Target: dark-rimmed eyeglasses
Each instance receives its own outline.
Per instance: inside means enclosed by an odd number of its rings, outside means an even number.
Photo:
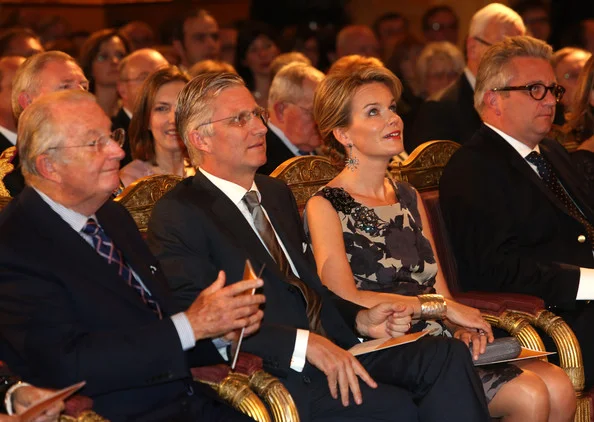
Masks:
[[[61,146],[57,146],[48,148],[48,150],[53,150],[75,148],[87,147],[91,147],[95,148],[96,152],[100,152],[104,150],[107,145],[112,141],[116,143],[120,147],[122,147],[125,141],[125,130],[122,128],[118,128],[108,135],[102,135],[96,139],[92,141],[85,144],[77,145]]]
[[[471,37],[480,43],[486,46],[491,46],[494,44],[492,43],[487,41],[480,37],[475,36]]]
[[[554,97],[558,103],[561,100],[565,92],[565,88],[558,84],[554,83],[549,86],[547,86],[541,83],[534,83],[523,86],[511,86],[498,88],[494,88],[490,91],[496,92],[509,91],[528,91],[529,95],[535,100],[539,101],[544,99],[549,90]]]
[[[269,114],[268,110],[262,107],[258,107],[251,111],[244,111],[236,115],[220,119],[214,120],[199,124],[197,127],[205,126],[206,125],[223,121],[229,121],[230,126],[240,127],[244,127],[253,117],[257,117],[261,119],[264,124],[267,124],[269,118]]]

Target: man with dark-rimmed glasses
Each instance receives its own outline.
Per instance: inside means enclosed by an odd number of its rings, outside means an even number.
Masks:
[[[481,123],[480,118],[473,106],[473,94],[478,67],[484,53],[493,44],[502,40],[507,36],[523,35],[527,32],[520,16],[510,8],[500,3],[491,3],[476,12],[470,22],[469,32],[465,42],[466,52],[466,66],[462,75],[447,88],[431,97],[421,105],[412,127],[405,128],[406,135],[404,139],[406,152],[410,153],[421,143],[439,139],[450,140],[463,144],[470,139]]]
[[[546,139],[554,118],[556,105],[566,91],[557,82],[550,62],[552,48],[544,42],[525,35],[506,39],[487,50],[478,69],[474,103],[484,123],[469,142],[454,155],[444,170],[440,185],[440,202],[458,265],[459,279],[464,290],[505,291],[540,296],[549,308],[564,318],[574,331],[580,343],[584,360],[587,387],[594,381],[594,342],[591,335],[591,326],[594,321],[594,309],[589,300],[594,299],[594,215],[592,190],[585,180],[573,167],[567,151],[555,141]]]

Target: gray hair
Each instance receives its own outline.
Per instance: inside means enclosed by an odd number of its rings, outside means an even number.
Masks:
[[[85,91],[75,90],[68,90],[49,93],[41,97],[25,109],[20,116],[18,128],[18,139],[17,146],[24,178],[29,183],[33,176],[39,175],[36,165],[37,157],[48,152],[52,148],[59,146],[64,142],[65,132],[68,126],[55,121],[53,110],[60,108],[58,103],[68,103],[96,102],[95,96]]]
[[[37,96],[40,88],[40,81],[38,77],[39,74],[49,62],[70,62],[78,65],[75,59],[69,55],[60,51],[49,51],[42,53],[36,54],[26,59],[19,67],[14,77],[11,99],[11,104],[14,117],[17,122],[24,108],[19,104],[18,98],[21,93],[25,93],[32,97]]]
[[[190,132],[197,129],[203,136],[210,136],[214,133],[211,123],[200,127],[198,125],[206,123],[211,119],[214,112],[211,104],[214,99],[219,96],[221,92],[228,88],[235,87],[246,87],[242,78],[236,74],[225,72],[211,72],[197,75],[182,90],[178,95],[175,115],[176,127],[178,133],[181,137],[189,153],[192,164],[196,166],[199,162],[200,158],[199,153],[190,143]]]
[[[487,26],[493,22],[497,22],[499,24],[517,25],[518,27],[523,28],[523,32],[526,32],[525,26],[520,15],[512,9],[500,3],[490,3],[476,12],[471,19],[469,29],[469,37],[482,36]]]
[[[545,42],[529,36],[516,36],[509,37],[500,42],[495,44],[486,51],[478,68],[474,98],[474,106],[480,115],[484,108],[484,96],[486,92],[494,88],[507,86],[508,82],[514,77],[510,64],[511,60],[518,57],[539,58],[549,62],[552,55],[552,47]]]
[[[459,74],[463,72],[465,64],[464,58],[461,51],[453,44],[447,41],[439,41],[437,42],[431,42],[426,45],[421,52],[417,60],[417,72],[420,80],[424,84],[425,79],[428,72],[431,61],[435,59],[444,59],[450,62],[452,68],[451,70]]]
[[[313,66],[298,62],[294,62],[284,66],[276,75],[272,81],[269,93],[268,102],[270,108],[276,103],[281,102],[296,102],[303,96],[303,85],[306,79],[316,83],[321,81],[326,76]]]

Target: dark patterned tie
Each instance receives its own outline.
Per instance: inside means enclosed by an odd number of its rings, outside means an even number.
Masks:
[[[591,223],[587,220],[583,214],[561,184],[556,175],[550,163],[540,154],[533,150],[526,158],[527,161],[535,165],[541,178],[549,190],[558,198],[568,211],[571,216],[582,224],[585,228],[590,242],[594,244],[594,228]]]
[[[325,332],[322,326],[320,318],[321,306],[321,299],[317,293],[309,287],[292,272],[289,262],[276,238],[274,231],[270,223],[264,214],[256,191],[248,191],[243,198],[243,200],[252,216],[256,228],[267,248],[280,269],[286,276],[287,281],[294,286],[299,289],[306,303],[306,311],[309,322],[309,326],[310,330],[318,334],[325,336]]]
[[[96,252],[106,260],[108,264],[116,266],[118,270],[118,274],[138,293],[144,303],[162,320],[162,312],[158,303],[151,297],[134,276],[130,268],[126,263],[120,250],[114,244],[94,219],[89,218],[86,224],[81,231],[91,236]]]

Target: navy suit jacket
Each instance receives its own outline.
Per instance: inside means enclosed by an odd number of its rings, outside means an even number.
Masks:
[[[440,203],[457,262],[460,282],[464,290],[508,291],[539,296],[550,306],[569,311],[581,305],[575,300],[579,281],[579,266],[594,268],[591,238],[582,243],[577,238],[587,234],[582,224],[572,218],[554,194],[549,190],[531,167],[501,136],[483,124],[471,141],[461,147],[447,164],[440,181]],[[569,155],[558,142],[545,139],[540,144],[541,153],[548,159],[562,182],[590,222],[594,222],[594,202],[587,183],[574,169]]]
[[[310,401],[306,399],[309,377],[324,377],[323,373],[314,368],[308,362],[302,374],[289,369],[294,348],[297,328],[309,329],[303,297],[297,289],[285,281],[285,277],[235,204],[199,171],[195,176],[182,181],[156,204],[149,223],[148,242],[168,278],[175,297],[182,308],[193,301],[198,293],[214,281],[219,270],[225,270],[228,284],[242,280],[245,260],[249,259],[257,273],[265,265],[262,275],[264,281],[263,292],[267,297],[261,329],[254,335],[245,339],[241,349],[263,357],[264,369],[279,377],[292,394],[302,415],[309,414]],[[291,191],[283,182],[266,176],[256,175],[255,182],[262,195],[262,204],[296,268],[300,278],[322,297],[322,324],[332,340],[341,347],[348,349],[358,342],[354,332],[355,317],[360,307],[337,297],[322,285],[315,271],[315,264],[309,247],[304,250],[305,238],[296,204]]]
[[[50,208],[32,188],[27,188],[0,213],[0,335],[8,352],[6,359],[11,368],[25,379],[41,386],[59,388],[83,380],[87,382],[81,394],[93,397],[96,412],[114,420],[120,420],[131,414],[142,413],[185,393],[191,380],[189,367],[220,363],[222,359],[210,340],[200,341],[190,353],[183,352],[177,332],[170,318],[159,320],[138,295],[96,251],[57,214]],[[107,201],[96,213],[98,221],[122,252],[125,258],[161,306],[167,316],[175,311],[164,277],[127,211],[114,201]]]
[[[266,152],[267,162],[256,171],[261,174],[270,175],[280,164],[289,159],[295,157],[293,153],[277,135],[269,128],[266,134]]]

